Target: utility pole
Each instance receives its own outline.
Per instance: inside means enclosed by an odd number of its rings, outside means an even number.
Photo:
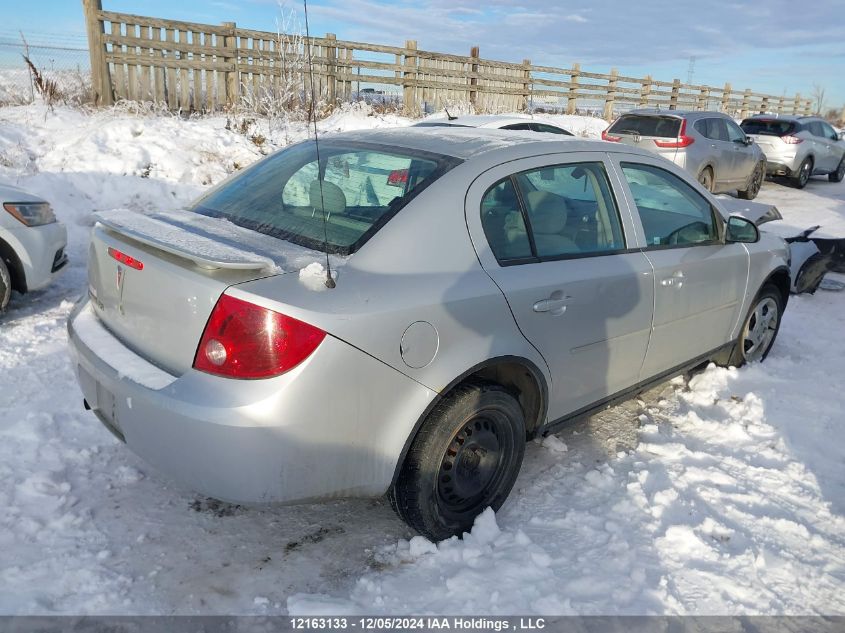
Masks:
[[[689,61],[686,84],[691,84],[694,75],[694,71],[696,59],[697,58],[693,55],[689,57]]]

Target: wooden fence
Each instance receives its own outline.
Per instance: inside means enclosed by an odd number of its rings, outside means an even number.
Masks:
[[[404,48],[339,40],[332,34],[314,38],[238,28],[235,23],[224,22],[220,26],[103,11],[100,0],[82,0],[85,12],[96,103],[108,106],[118,100],[148,101],[166,104],[169,109],[182,112],[226,110],[244,103],[255,106],[270,103],[289,105],[309,99],[312,87],[319,100],[330,106],[369,94],[391,93],[409,115],[462,103],[472,104],[476,112],[524,111],[541,109],[571,113],[593,111],[609,120],[620,111],[636,107],[658,107],[664,109],[715,109],[742,117],[759,112],[810,114],[812,101],[797,94],[793,97],[766,95],[748,89],[737,91],[729,84],[719,87],[624,76],[614,70],[609,74],[582,71],[578,63],[569,68],[534,65],[527,59],[520,64],[482,59],[476,46],[467,57],[419,50],[415,41],[407,41]],[[306,66],[309,51],[312,65],[310,74]]]

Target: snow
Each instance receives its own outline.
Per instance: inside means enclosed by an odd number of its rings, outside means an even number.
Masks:
[[[845,293],[821,292],[791,299],[776,345],[766,363],[732,371],[712,366],[689,380],[679,379],[527,447],[525,463],[510,498],[497,514],[487,510],[465,538],[432,543],[406,529],[383,500],[358,500],[284,508],[246,508],[201,497],[166,479],[119,444],[83,405],[66,344],[65,322],[76,299],[85,292],[87,243],[94,212],[123,207],[148,213],[176,213],[204,190],[274,148],[306,136],[302,124],[269,131],[262,121],[242,135],[222,117],[183,119],[110,110],[92,114],[60,107],[53,113],[31,106],[0,108],[0,178],[48,199],[69,231],[70,265],[51,287],[26,296],[16,295],[0,326],[0,614],[437,613],[470,614],[845,614],[845,431],[842,377],[845,366]],[[845,186],[815,177],[803,191],[766,181],[758,200],[778,206],[785,219],[762,227],[788,236],[819,223],[824,235],[845,236]],[[320,124],[325,131],[408,125],[409,120],[359,107],[342,110]],[[301,259],[319,281],[323,263]],[[259,129],[266,139],[259,144],[249,138]],[[576,131],[561,116],[549,119]]]

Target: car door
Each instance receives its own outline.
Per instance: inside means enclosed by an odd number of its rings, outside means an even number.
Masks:
[[[510,162],[487,171],[472,184],[466,199],[467,224],[481,264],[504,294],[521,331],[547,361],[553,383],[550,388],[549,419],[555,419],[574,412],[635,384],[637,380],[650,334],[654,289],[651,264],[637,248],[633,219],[629,213],[621,213],[612,192],[603,153],[556,154]]]
[[[739,316],[748,276],[748,254],[743,245],[724,243],[724,221],[697,184],[661,163],[645,157],[620,157],[617,164],[634,207],[645,247],[644,252],[654,269],[655,299],[652,333],[640,378],[644,380],[679,366],[715,350],[728,342]]]
[[[828,153],[830,159],[826,166],[827,172],[832,172],[836,170],[842,160],[845,153],[843,150],[843,143],[840,141],[839,136],[832,126],[825,122],[821,122],[822,130],[824,135]]]
[[[831,145],[833,141],[827,137],[822,121],[816,120],[811,120],[808,125],[815,151],[814,173],[827,173],[834,169],[833,162],[833,149]]]
[[[733,184],[739,187],[744,187],[750,177],[756,166],[756,155],[753,147],[748,141],[747,136],[735,122],[727,119],[723,119],[724,124],[732,147],[732,176]]]

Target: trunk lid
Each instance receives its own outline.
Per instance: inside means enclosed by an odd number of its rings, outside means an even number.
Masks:
[[[146,215],[126,210],[118,210],[97,214],[89,250],[89,294],[99,320],[123,343],[144,358],[172,374],[180,375],[191,367],[196,349],[209,316],[219,297],[228,286],[260,278],[297,270],[323,258],[324,254],[237,226],[226,220],[208,217],[185,211],[165,212]]]
[[[682,119],[676,116],[668,115],[653,115],[625,114],[618,119],[607,129],[606,134],[610,137],[615,137],[619,143],[642,148],[674,161],[678,148],[661,148],[654,141],[672,141],[678,138],[681,129]]]

